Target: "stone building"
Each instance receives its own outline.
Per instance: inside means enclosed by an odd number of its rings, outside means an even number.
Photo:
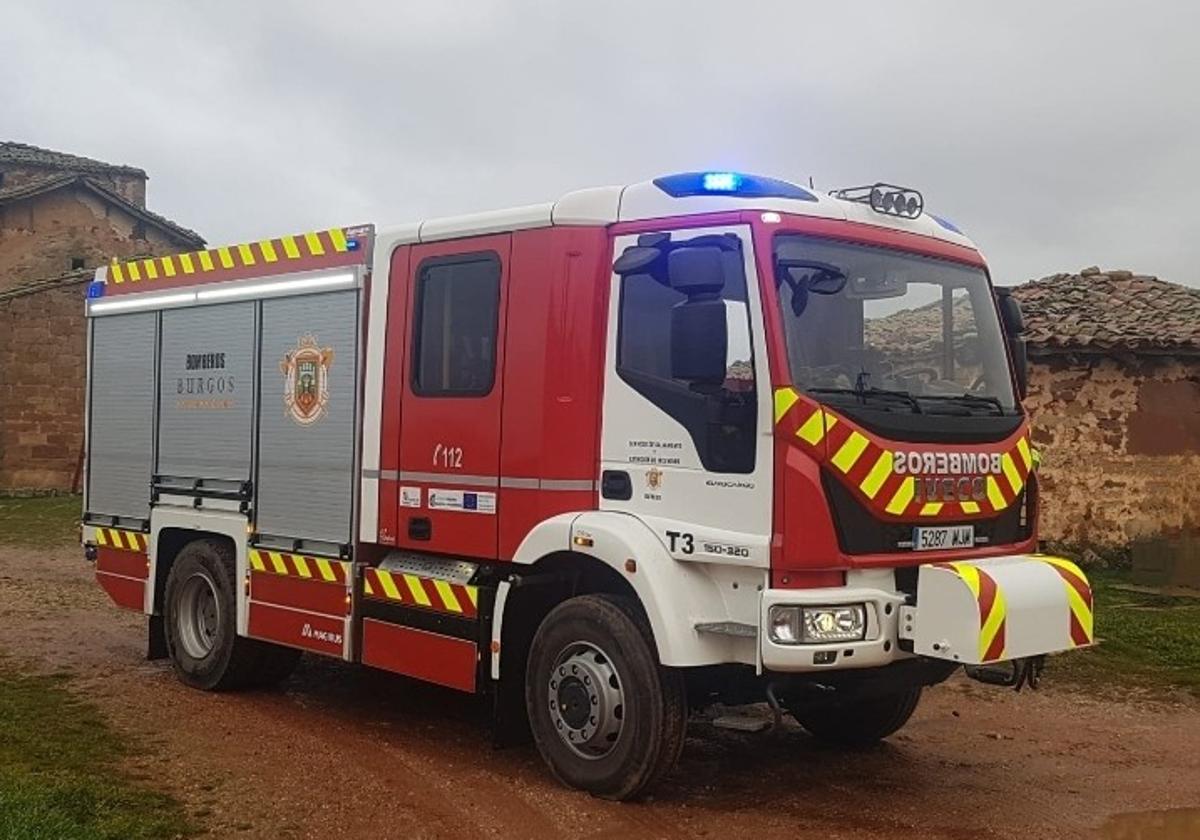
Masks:
[[[145,208],[146,172],[14,142],[0,142],[0,491],[19,489],[70,489],[76,479],[81,451],[85,348],[83,292],[96,266],[116,257],[121,260],[201,248],[205,241],[197,234]]]
[[[1121,548],[1147,537],[1172,536],[1200,529],[1200,291],[1147,276],[1088,268],[1077,274],[1057,274],[1013,288],[1025,314],[1030,358],[1030,392],[1026,403],[1033,413],[1033,439],[1042,455],[1042,537],[1096,550]]]

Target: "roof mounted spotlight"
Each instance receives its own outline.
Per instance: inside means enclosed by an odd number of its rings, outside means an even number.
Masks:
[[[839,189],[831,192],[832,196],[843,200],[867,204],[877,212],[900,217],[914,219],[922,215],[924,204],[922,194],[914,189],[883,183],[877,183],[873,185]]]

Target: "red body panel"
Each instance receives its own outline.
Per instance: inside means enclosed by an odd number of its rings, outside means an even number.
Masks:
[[[107,573],[97,570],[96,579],[98,583],[118,606],[136,611],[140,613],[144,611],[145,581],[141,580]]]
[[[252,600],[336,616],[348,613],[345,584],[260,572],[252,572],[250,593]]]
[[[408,292],[411,250],[409,246],[400,246],[391,255],[384,355],[380,443],[379,520],[379,542],[385,545],[396,545],[399,532],[399,485],[397,477],[400,461],[401,394],[404,382],[405,340],[409,298]]]
[[[248,636],[331,656],[341,657],[343,652],[345,625],[344,618],[266,604],[252,600],[249,605]]]
[[[138,552],[113,548],[99,545],[96,550],[96,571],[144,580],[149,577],[149,568],[147,555],[143,552]]]
[[[476,683],[477,647],[471,642],[368,618],[363,620],[362,662],[371,666],[468,692],[474,692]]]

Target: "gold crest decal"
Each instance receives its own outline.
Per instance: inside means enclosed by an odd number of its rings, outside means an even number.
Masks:
[[[663,472],[656,467],[651,467],[646,473],[646,481],[648,489],[656,492],[660,490],[662,486],[663,476]]]
[[[334,361],[333,347],[320,348],[314,335],[308,334],[298,338],[296,349],[286,353],[280,363],[280,370],[284,377],[284,402],[292,419],[300,425],[312,425],[325,415],[329,398],[329,370]]]

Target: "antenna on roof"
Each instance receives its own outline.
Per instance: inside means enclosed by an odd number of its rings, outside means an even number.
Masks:
[[[809,178],[809,183],[810,189],[815,189],[814,180],[812,175],[810,175]]]

